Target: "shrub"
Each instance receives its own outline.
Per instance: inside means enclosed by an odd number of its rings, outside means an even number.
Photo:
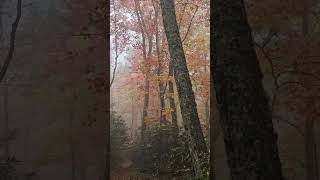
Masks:
[[[128,129],[125,122],[120,115],[119,115],[115,112],[111,112],[110,132],[111,150],[111,163],[114,164],[118,162],[119,162],[120,156],[120,152],[124,145],[125,144],[128,142],[129,137],[128,133]]]

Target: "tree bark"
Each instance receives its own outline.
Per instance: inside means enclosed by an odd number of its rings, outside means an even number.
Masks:
[[[155,14],[154,25],[156,30],[155,31],[155,37],[156,43],[155,41],[156,48],[158,67],[157,71],[158,81],[159,92],[160,112],[160,119],[159,123],[160,127],[159,131],[160,131],[159,135],[160,147],[159,151],[160,157],[159,155],[160,160],[159,167],[159,175],[160,180],[165,179],[167,179],[166,176],[167,175],[166,170],[166,165],[164,161],[163,162],[163,157],[166,152],[165,148],[166,149],[167,145],[166,141],[168,137],[163,133],[162,129],[162,125],[166,123],[166,115],[163,116],[163,112],[165,111],[165,98],[164,96],[165,92],[165,88],[163,82],[164,81],[160,78],[162,71],[162,57],[160,52],[159,37],[159,28],[158,30],[159,23],[158,25],[159,14],[158,10],[159,6],[157,2],[154,1],[156,0],[152,0],[152,2]]]
[[[178,93],[180,102],[180,106],[184,123],[184,127],[189,137],[189,149],[191,154],[191,158],[193,163],[193,168],[196,176],[201,176],[204,170],[208,169],[208,160],[207,158],[208,154],[198,115],[197,108],[190,78],[188,70],[185,56],[179,31],[178,25],[176,19],[175,8],[174,1],[161,0],[161,6],[163,18],[163,22],[166,35],[169,47],[170,56],[172,60],[174,71],[174,75],[177,86]]]
[[[147,118],[148,114],[149,101],[150,81],[149,83],[150,69],[148,60],[151,56],[152,52],[153,41],[152,43],[152,35],[148,33],[146,27],[143,14],[140,7],[139,1],[135,0],[135,11],[139,24],[140,29],[142,36],[143,56],[145,65],[144,70],[145,76],[144,93],[145,93],[144,97],[144,101],[142,117],[141,137],[142,142],[144,141],[146,126],[145,119]],[[148,38],[148,53],[147,55],[146,38]]]
[[[317,155],[317,146],[315,138],[315,132],[314,121],[312,117],[311,118],[305,120],[305,154],[306,180],[318,180],[319,178]],[[309,27],[310,23],[309,20],[309,16],[311,5],[311,4],[310,0],[306,0],[303,4],[302,25],[302,35],[305,39],[309,34]],[[307,53],[309,52],[304,52]]]
[[[228,162],[231,172],[231,179],[236,180],[283,180],[277,144],[277,136],[273,128],[271,112],[268,104],[268,100],[262,84],[262,74],[260,70],[251,34],[251,30],[248,24],[243,0],[214,0],[211,7],[213,23],[211,27],[211,31],[212,52],[212,58],[214,61],[211,72],[220,113],[220,122],[224,138]]]

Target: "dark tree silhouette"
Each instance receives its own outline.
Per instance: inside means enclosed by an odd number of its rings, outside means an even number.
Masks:
[[[268,104],[268,100],[262,84],[262,77],[251,34],[251,30],[247,21],[246,12],[243,0],[214,0],[211,6],[211,10],[213,23],[211,26],[212,57],[213,61],[211,74],[213,81],[220,114],[220,122],[224,137],[228,162],[231,172],[231,179],[236,180],[283,180],[277,144],[277,137],[273,128],[271,112]]]

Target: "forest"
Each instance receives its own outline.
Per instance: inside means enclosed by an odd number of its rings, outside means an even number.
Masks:
[[[197,176],[205,178],[208,165],[210,102],[210,65],[209,61],[210,57],[209,49],[210,35],[210,1],[194,1],[190,3],[182,1],[176,1],[176,11],[173,2],[166,5],[172,10],[168,14],[169,25],[175,24],[175,27],[169,27],[165,29],[165,18],[160,1],[153,0],[147,1],[123,1],[113,0],[111,4],[110,22],[111,26],[111,76],[111,97],[111,138],[111,179],[127,179],[122,176],[145,176],[150,178],[159,176],[163,179],[177,178],[182,179],[192,174],[192,169],[197,167]],[[175,34],[170,40],[168,34]]]
[[[319,170],[320,150],[319,96],[320,72],[320,2],[316,0],[267,0],[261,1],[243,0],[0,0],[0,180],[210,180],[320,180]]]

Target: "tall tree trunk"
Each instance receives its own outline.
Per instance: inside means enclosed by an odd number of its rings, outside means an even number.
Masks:
[[[213,60],[211,74],[214,84],[215,91],[220,113],[220,122],[224,138],[228,162],[231,172],[231,179],[236,180],[283,180],[277,144],[277,136],[273,128],[271,112],[268,104],[268,100],[262,84],[262,77],[251,34],[251,30],[247,21],[245,8],[243,0],[214,0],[211,7],[213,23],[211,27],[212,52]]]
[[[156,29],[155,33],[156,47],[157,58],[158,66],[157,72],[158,80],[159,93],[160,109],[160,123],[165,122],[166,122],[166,116],[163,116],[163,112],[165,111],[165,98],[164,96],[165,92],[165,88],[162,80],[160,77],[162,74],[162,57],[160,51],[159,41],[158,18],[159,20],[158,4],[154,0],[152,1],[155,14],[155,21],[154,25]]]
[[[313,117],[305,121],[305,152],[306,176],[306,180],[318,180],[319,177],[317,155],[317,146],[315,138],[314,125]],[[310,27],[309,17],[311,6],[311,0],[307,0],[303,2],[302,27],[302,36],[306,38],[309,34],[309,25]],[[308,54],[308,51],[304,52]]]
[[[160,78],[160,77],[162,73],[162,57],[160,52],[159,37],[159,31],[158,26],[159,26],[158,22],[159,16],[158,7],[159,9],[159,4],[153,0],[152,1],[152,2],[155,14],[154,23],[155,29],[155,37],[156,43],[155,41],[156,48],[158,67],[157,71],[158,81],[159,92],[160,112],[160,123],[159,121],[160,129],[160,139],[159,137],[160,145],[160,150],[159,154],[160,154],[159,160],[160,158],[159,173],[160,179],[167,179],[166,176],[166,166],[164,160],[163,162],[163,157],[166,152],[167,143],[166,142],[167,137],[165,135],[162,130],[162,125],[167,122],[166,121],[166,115],[162,115],[165,110],[165,99],[164,95],[165,93],[165,89],[162,78]]]
[[[146,72],[145,78],[144,93],[145,91],[144,100],[143,112],[142,123],[142,131],[141,129],[142,137],[141,135],[143,141],[145,137],[146,126],[146,124],[145,121],[147,117],[148,119],[148,113],[150,93],[150,79],[149,81],[150,74],[150,70],[149,59],[151,58],[152,48],[152,36],[148,36],[148,46],[149,48],[147,58],[145,62],[145,70],[146,68],[145,74]]]
[[[110,101],[111,97],[110,96],[110,91],[111,87],[110,85],[107,89],[106,98],[106,111],[105,138],[105,149],[104,168],[104,172],[102,176],[104,180],[109,180],[110,178],[110,122],[111,116],[110,111],[112,107],[110,107]],[[107,61],[106,66],[106,74],[109,75],[110,73],[110,50],[109,52],[110,46],[110,28],[106,28],[106,43],[105,41],[107,51],[106,58]],[[106,23],[108,26],[110,23],[110,1],[106,1],[105,3],[107,8],[105,13],[107,14]],[[111,82],[110,76],[107,76],[107,84],[110,84]]]
[[[145,65],[144,70],[145,76],[144,93],[145,93],[144,97],[144,101],[142,117],[141,137],[142,142],[144,141],[145,135],[146,125],[145,120],[148,116],[149,98],[150,84],[149,80],[150,72],[150,68],[149,64],[148,59],[150,59],[152,52],[152,45],[153,47],[152,37],[151,33],[148,33],[146,27],[144,19],[144,16],[141,10],[140,5],[138,0],[135,0],[135,11],[139,24],[140,29],[142,36],[142,37],[143,57]],[[147,56],[146,38],[148,38],[148,54]]]
[[[180,106],[185,129],[189,137],[189,148],[193,165],[194,171],[197,176],[201,176],[204,170],[208,169],[208,160],[207,158],[208,154],[198,115],[197,108],[190,78],[188,70],[185,56],[179,31],[178,25],[176,20],[175,7],[174,1],[161,0],[161,6],[163,18],[163,22],[168,43],[169,47],[170,57],[171,57],[174,69],[174,76],[176,81],[179,98],[180,102]]]

